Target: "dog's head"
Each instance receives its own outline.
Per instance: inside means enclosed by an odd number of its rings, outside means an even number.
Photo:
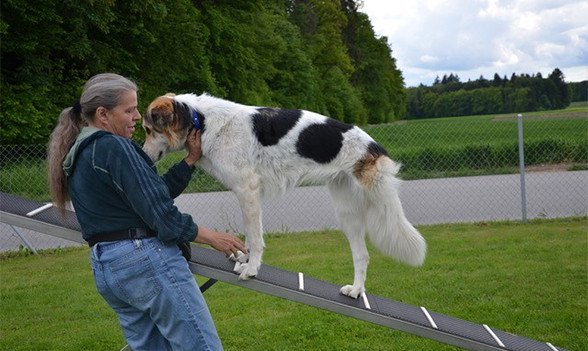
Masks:
[[[193,124],[192,122],[191,111],[187,104],[175,100],[175,95],[170,93],[156,98],[148,107],[143,119],[143,127],[146,132],[146,137],[143,149],[150,158],[155,162],[160,160],[166,153],[179,150],[183,148],[188,134]]]

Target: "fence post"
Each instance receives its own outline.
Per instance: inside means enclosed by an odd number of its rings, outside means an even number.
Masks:
[[[527,221],[527,212],[526,193],[525,174],[524,151],[523,126],[523,118],[522,114],[517,114],[518,136],[518,143],[519,161],[520,183],[521,197],[521,201],[522,221],[525,222]]]

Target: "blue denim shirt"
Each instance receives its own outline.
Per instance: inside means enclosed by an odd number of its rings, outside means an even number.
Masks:
[[[197,234],[198,228],[190,215],[181,213],[173,203],[173,198],[177,197],[187,186],[194,170],[184,160],[175,165],[163,176],[158,175],[154,164],[138,145],[131,140],[91,127],[85,127],[64,162],[64,170],[68,178],[68,190],[85,240],[99,233],[123,230],[134,228],[150,228],[156,232],[161,241],[169,243],[177,243],[194,240]]]

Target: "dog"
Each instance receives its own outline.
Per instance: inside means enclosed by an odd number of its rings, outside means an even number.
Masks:
[[[166,153],[182,149],[188,134],[193,128],[202,129],[202,157],[198,164],[236,194],[241,208],[245,229],[245,241],[249,251],[248,255],[236,269],[240,279],[246,280],[255,277],[261,264],[264,247],[261,206],[261,199],[282,194],[289,189],[306,182],[326,184],[333,199],[341,227],[350,244],[354,267],[354,284],[342,286],[340,293],[355,298],[364,293],[369,257],[365,239],[366,231],[372,243],[383,253],[409,265],[418,266],[423,264],[426,253],[426,242],[419,232],[410,224],[405,215],[398,195],[399,179],[395,178],[401,166],[389,157],[387,151],[360,128],[313,112],[302,110],[248,106],[207,95],[184,94],[176,95],[171,93],[154,99],[148,107],[142,122],[146,137],[143,149],[154,162],[160,160]]]

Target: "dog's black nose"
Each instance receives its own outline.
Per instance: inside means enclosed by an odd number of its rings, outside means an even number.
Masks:
[[[161,159],[162,155],[163,155],[163,151],[160,151],[158,155],[157,160]]]

